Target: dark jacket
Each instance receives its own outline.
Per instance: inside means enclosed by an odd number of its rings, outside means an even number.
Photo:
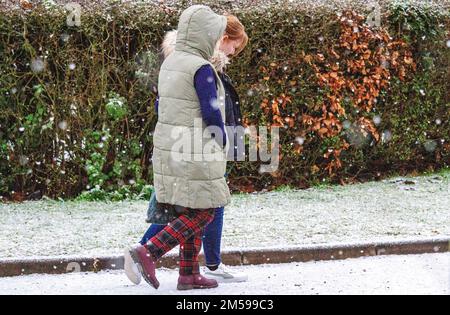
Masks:
[[[238,133],[236,131],[236,127],[242,126],[242,116],[240,106],[240,100],[236,90],[234,87],[230,78],[227,74],[223,72],[219,72],[219,76],[223,84],[225,91],[225,113],[226,119],[225,124],[227,128],[228,134],[228,139],[227,141],[230,145],[227,154],[228,159],[237,160]],[[234,139],[234,142],[231,141],[231,135]]]

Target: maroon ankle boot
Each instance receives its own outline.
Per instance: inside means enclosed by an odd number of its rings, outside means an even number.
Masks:
[[[137,245],[139,246],[132,247],[129,251],[132,258],[146,282],[156,289],[160,286],[159,282],[156,277],[156,263],[151,256],[148,250],[142,245]]]
[[[215,280],[206,278],[200,274],[196,274],[194,275],[179,276],[177,289],[180,290],[204,289],[209,289],[218,287],[218,282]]]

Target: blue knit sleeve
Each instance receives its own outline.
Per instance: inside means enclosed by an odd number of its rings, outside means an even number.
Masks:
[[[225,147],[227,142],[223,119],[218,105],[219,103],[217,99],[216,78],[214,71],[210,65],[204,65],[197,71],[194,77],[194,84],[200,103],[200,107],[203,119],[205,123],[208,127],[217,126],[222,132],[223,142],[223,147]]]

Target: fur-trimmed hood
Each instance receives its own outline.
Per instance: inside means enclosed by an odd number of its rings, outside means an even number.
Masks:
[[[164,60],[168,56],[175,50],[177,39],[177,30],[174,30],[167,32],[164,38],[161,48],[163,54]],[[214,53],[210,60],[209,60],[214,66],[218,72],[224,72],[225,68],[230,62],[230,58],[225,54],[219,50],[218,46],[215,47]]]

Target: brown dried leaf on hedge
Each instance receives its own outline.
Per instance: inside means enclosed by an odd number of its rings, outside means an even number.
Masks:
[[[401,80],[405,80],[407,75],[417,70],[409,46],[402,40],[394,40],[389,35],[386,29],[372,29],[366,24],[363,16],[351,11],[347,11],[339,18],[340,34],[338,42],[327,49],[326,53],[319,53],[303,56],[303,60],[314,70],[318,85],[328,91],[321,103],[314,106],[315,109],[323,108],[320,116],[306,114],[302,116],[302,122],[307,131],[316,133],[321,139],[339,136],[344,144],[340,147],[324,154],[324,158],[330,160],[324,168],[331,174],[343,166],[339,157],[342,151],[346,150],[351,146],[346,143],[341,132],[343,128],[341,119],[348,118],[346,110],[342,105],[342,101],[346,96],[359,111],[359,113],[370,112],[373,108],[382,90],[388,87],[393,76],[397,76]],[[370,119],[363,117],[354,117],[359,123],[364,133],[370,133],[378,143],[380,136],[374,124]],[[389,62],[391,68],[387,67]]]

